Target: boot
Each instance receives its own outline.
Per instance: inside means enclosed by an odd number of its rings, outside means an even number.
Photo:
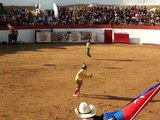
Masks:
[[[74,91],[73,96],[77,96],[75,97],[79,96],[80,92],[79,90],[75,90],[75,93]]]

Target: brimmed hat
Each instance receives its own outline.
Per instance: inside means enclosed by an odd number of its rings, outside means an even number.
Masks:
[[[78,109],[76,108],[75,107],[75,112],[78,117],[83,118],[89,118],[94,116],[95,114],[96,116],[96,109],[94,105],[86,103],[87,102],[81,102]]]

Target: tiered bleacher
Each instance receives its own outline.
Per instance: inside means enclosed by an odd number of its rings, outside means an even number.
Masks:
[[[58,7],[58,18],[54,16],[54,11],[52,10],[45,10],[40,12],[40,14],[36,15],[35,16],[35,12],[34,8],[30,9],[28,9],[25,7],[3,7],[0,11],[0,26],[5,26],[9,23],[14,26],[43,25],[55,25],[62,26],[77,25],[75,26],[82,25],[98,25],[102,24],[109,25],[136,25],[155,26],[159,26],[160,24],[160,10],[158,9],[154,10],[150,10],[145,6],[110,6],[99,5],[95,6],[90,6],[92,7],[84,6],[80,6],[62,7],[64,6]]]

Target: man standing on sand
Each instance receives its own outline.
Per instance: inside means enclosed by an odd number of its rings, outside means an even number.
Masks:
[[[79,96],[80,92],[80,89],[83,83],[83,79],[86,78],[92,78],[92,74],[88,75],[86,73],[87,67],[88,66],[84,63],[81,69],[82,70],[78,70],[80,71],[76,74],[75,81],[77,85],[76,89],[73,94],[73,96]]]
[[[91,50],[90,40],[87,40],[86,45],[86,49],[87,55],[89,58],[90,60],[91,58],[90,50]]]

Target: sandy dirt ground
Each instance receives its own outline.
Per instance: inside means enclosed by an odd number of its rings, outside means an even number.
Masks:
[[[109,44],[111,45],[103,44],[92,44],[91,54],[93,56],[91,60],[87,59],[85,45],[62,44],[58,45],[48,44],[25,44],[23,45],[1,45],[0,48],[0,114],[0,120],[80,120],[74,113],[74,108],[79,106],[79,103],[85,101],[95,105],[97,109],[97,114],[99,115],[104,112],[118,110],[124,106],[145,90],[156,83],[160,82],[160,46],[146,45]],[[136,120],[160,120],[160,93],[158,93],[150,103],[140,112],[136,118]],[[77,97],[73,97],[72,94],[76,86],[74,79],[76,74],[81,68],[84,61],[88,66],[87,73],[93,73],[93,79],[85,79],[81,91],[81,96]]]

